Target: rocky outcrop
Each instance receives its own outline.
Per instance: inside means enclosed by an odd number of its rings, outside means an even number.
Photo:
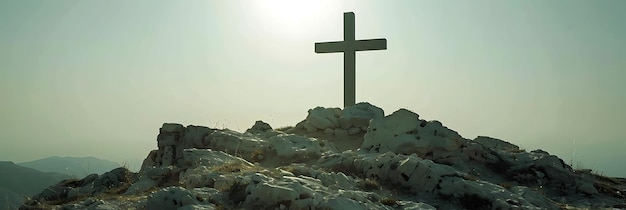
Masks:
[[[564,206],[592,208],[617,207],[624,206],[624,183],[618,180],[601,178],[587,171],[575,171],[556,156],[540,150],[528,152],[515,145],[502,140],[481,136],[473,140],[465,139],[439,122],[420,119],[418,114],[402,109],[384,117],[381,109],[366,103],[361,103],[344,109],[320,107],[310,110],[306,119],[298,124],[292,133],[273,130],[269,124],[259,121],[244,133],[193,126],[165,123],[160,129],[157,138],[158,149],[150,152],[139,173],[131,173],[123,169],[116,169],[101,176],[91,175],[81,180],[69,180],[58,184],[36,196],[23,207],[40,208],[43,204],[70,209],[246,209],[560,209]],[[364,140],[342,151],[324,136],[336,139],[351,138],[356,136]],[[322,133],[322,137],[314,138],[298,134]],[[123,197],[120,199],[98,199],[113,196]]]
[[[254,125],[249,129],[246,130],[246,133],[254,133],[252,134],[264,133],[273,130],[273,129],[269,124],[259,120],[260,121],[256,121]]]
[[[339,108],[330,108],[318,107],[309,110],[306,119],[296,125],[296,129],[304,131],[307,133],[322,133],[329,135],[341,136],[362,134],[367,131],[367,129],[370,120],[384,117],[384,113],[382,109],[365,102],[362,102],[342,110]]]
[[[360,149],[371,152],[382,153],[389,151],[399,154],[416,154],[421,157],[427,156],[438,157],[445,156],[452,152],[457,151],[460,146],[464,141],[462,137],[456,132],[445,127],[439,121],[427,121],[419,119],[419,115],[405,109],[401,109],[383,118],[372,119]]]
[[[118,168],[100,175],[96,174],[89,175],[82,179],[70,179],[62,181],[55,185],[49,187],[25,201],[24,205],[19,209],[24,209],[35,208],[48,201],[65,202],[72,201],[78,199],[100,195],[113,192],[116,193],[125,191],[129,186],[137,180],[137,175],[124,168]]]

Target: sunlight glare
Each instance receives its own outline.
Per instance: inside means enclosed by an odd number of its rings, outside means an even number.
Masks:
[[[318,31],[316,30],[329,27],[323,24],[327,24],[332,17],[325,13],[331,11],[339,6],[339,1],[303,1],[281,0],[267,0],[263,1],[254,1],[251,4],[255,20],[264,27],[271,28],[270,33],[290,39],[298,39],[298,37],[309,36],[311,31]],[[310,33],[305,33],[307,31]]]

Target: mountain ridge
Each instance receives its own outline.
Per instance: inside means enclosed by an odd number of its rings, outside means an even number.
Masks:
[[[73,178],[70,175],[51,172],[44,172],[34,169],[17,165],[12,161],[0,161],[0,209],[14,209],[20,206],[21,204],[27,197],[32,196],[48,187],[57,183],[62,180]]]
[[[17,163],[17,165],[36,169],[45,172],[52,172],[68,174],[78,178],[81,178],[90,174],[96,173],[97,174],[102,174],[120,166],[119,164],[112,161],[107,160],[91,156],[84,157],[60,156],[51,156],[49,157],[43,158],[31,161]]]

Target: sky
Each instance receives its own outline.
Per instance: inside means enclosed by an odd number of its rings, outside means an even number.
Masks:
[[[488,136],[505,140],[529,150],[542,149],[558,156],[576,168],[589,168],[604,175],[626,177],[625,159],[626,91],[626,1],[616,0],[589,1],[581,0],[528,1],[464,0],[439,1],[409,0],[387,1],[206,1],[202,0],[174,1],[159,0],[111,1],[79,0],[0,0],[0,159],[21,162],[52,156],[93,156],[127,164],[136,170],[151,150],[156,149],[156,137],[161,124],[168,122],[244,131],[260,119],[276,127],[294,125],[305,118],[308,110],[317,106],[343,107],[343,57],[340,53],[314,54],[314,43],[343,40],[343,12],[355,12],[356,39],[387,38],[387,51],[356,52],[356,101],[373,103],[389,114],[401,108],[412,110],[427,120],[437,120],[470,140],[478,136]]]

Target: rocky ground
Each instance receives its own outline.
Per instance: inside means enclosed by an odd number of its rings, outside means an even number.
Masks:
[[[138,174],[121,167],[101,175],[91,175],[79,180],[66,180],[48,188],[24,203],[20,209],[557,209],[626,208],[626,179],[599,176],[590,170],[574,170],[557,157],[541,150],[526,151],[513,144],[495,138],[481,137],[471,140],[462,138],[458,133],[444,126],[440,122],[421,120],[417,114],[403,108],[385,117],[383,110],[367,103],[361,103],[345,109],[319,107],[309,110],[308,117],[294,127],[275,129],[260,120],[244,133],[198,126],[165,123],[160,129],[157,139],[158,149],[150,152]]]

